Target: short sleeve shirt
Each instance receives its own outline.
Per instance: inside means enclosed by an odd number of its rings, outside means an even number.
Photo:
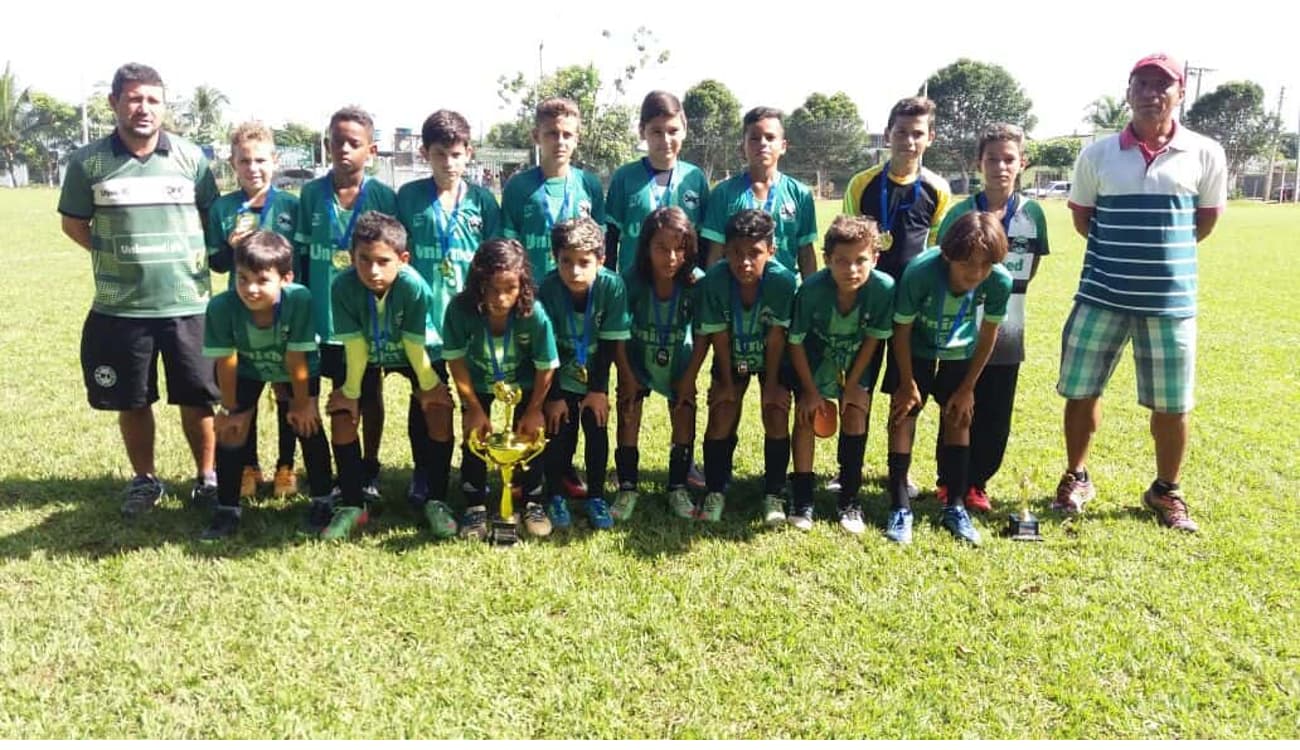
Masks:
[[[694,268],[690,286],[676,281],[671,297],[659,299],[652,285],[639,276],[634,269],[624,274],[631,333],[627,354],[639,380],[661,395],[672,397],[672,385],[684,372],[692,354],[692,329],[699,310],[699,299],[704,271]]]
[[[495,336],[490,332],[487,320],[462,296],[456,297],[448,308],[444,322],[443,358],[448,361],[466,359],[473,389],[479,395],[491,394],[498,367],[504,381],[516,385],[523,391],[532,391],[536,371],[556,369],[559,365],[554,334],[550,320],[540,302],[535,300],[531,316],[519,317],[513,312],[505,336]]]
[[[704,217],[710,187],[703,174],[695,165],[679,160],[670,172],[657,174],[646,157],[622,166],[613,173],[605,203],[606,223],[619,231],[618,272],[624,275],[634,266],[638,242],[643,222],[649,214],[660,207],[671,206],[680,207],[694,226],[699,226]]]
[[[842,373],[847,373],[866,338],[888,339],[893,333],[894,282],[890,277],[873,269],[866,284],[858,289],[853,306],[845,313],[839,312],[837,287],[828,269],[822,269],[811,276],[801,285],[795,297],[793,321],[790,330],[789,343],[803,345],[818,391],[827,398],[839,398],[841,389],[838,381]],[[864,372],[862,386],[869,389],[875,384],[866,381],[870,375]]]
[[[63,216],[91,221],[91,258],[95,288],[92,310],[103,315],[133,318],[169,318],[203,314],[210,298],[210,279],[203,220],[219,193],[207,159],[194,143],[160,131],[155,151],[141,159],[131,154],[116,132],[71,153],[57,209]]]
[[[397,217],[407,230],[411,265],[427,282],[433,294],[432,321],[440,331],[446,309],[452,298],[464,288],[472,258],[482,241],[500,235],[500,209],[494,195],[484,187],[463,181],[458,186],[458,198],[453,209],[447,210],[436,199],[436,184],[432,177],[403,184],[397,194]]]
[[[747,172],[741,172],[716,186],[709,196],[703,224],[700,228],[700,236],[716,243],[725,243],[725,225],[734,214],[746,209],[758,209],[767,211],[775,221],[776,260],[787,269],[798,273],[798,248],[816,243],[817,231],[815,205],[811,188],[789,175],[781,174],[763,201],[757,201],[753,193],[751,177]]]
[[[539,287],[538,297],[552,322],[560,365],[558,374],[560,388],[568,393],[586,394],[589,386],[578,375],[579,369],[593,361],[600,341],[625,341],[630,339],[626,288],[620,276],[602,267],[599,271],[592,288],[583,303],[577,303],[557,272],[550,272]],[[591,313],[587,315],[585,302],[589,302]]]
[[[789,329],[798,280],[794,273],[782,265],[769,261],[765,266],[757,300],[753,306],[745,308],[739,297],[739,288],[727,262],[715,263],[707,272],[701,284],[702,308],[699,324],[701,333],[710,334],[730,330],[732,365],[738,367],[742,361],[749,373],[763,372],[765,368],[766,337],[773,325]]]
[[[1005,316],[1012,285],[1011,274],[999,264],[994,264],[990,275],[973,290],[965,294],[953,294],[950,290],[947,265],[938,248],[932,248],[913,260],[905,270],[896,292],[894,322],[901,324],[912,324],[911,342],[913,357],[920,359],[967,360],[972,357],[978,342],[979,326],[976,321],[976,308],[983,306],[985,322],[1000,323]]]
[[[223,195],[214,202],[209,212],[206,240],[209,257],[222,253],[232,253],[233,249],[228,244],[227,239],[244,214],[256,217],[257,230],[271,231],[282,236],[292,244],[295,240],[298,211],[298,197],[284,190],[270,189],[261,208],[248,207],[248,196],[241,190]],[[232,268],[228,281],[228,288],[233,290],[236,278]]]
[[[202,355],[212,358],[223,358],[235,354],[238,358],[237,374],[241,378],[273,383],[291,381],[285,363],[285,352],[306,352],[310,376],[319,374],[319,359],[312,320],[311,292],[301,285],[291,283],[284,285],[271,327],[259,327],[253,321],[251,313],[232,289],[217,295],[208,304]]]
[[[950,188],[942,177],[923,167],[916,177],[901,183],[887,172],[889,162],[862,171],[853,176],[847,186],[842,209],[844,214],[865,216],[877,222],[879,227],[884,228],[882,217],[889,216],[890,247],[880,253],[877,268],[898,281],[909,261],[937,242],[937,232],[951,200]],[[882,196],[886,207],[882,211]]]
[[[1024,336],[1026,317],[1026,293],[1036,257],[1050,254],[1046,222],[1041,206],[1035,200],[1017,198],[1008,233],[1008,255],[1001,265],[1011,274],[1013,281],[1012,295],[1009,300],[1006,317],[1001,321],[997,338],[989,364],[998,365],[1018,364],[1025,359]],[[946,215],[938,233],[940,242],[958,217],[971,211],[979,210],[976,196],[971,196],[956,204]],[[981,307],[977,321],[982,319],[983,311]]]
[[[410,367],[410,362],[402,342],[413,342],[430,349],[435,359],[440,355],[441,343],[428,322],[432,293],[417,272],[404,264],[399,270],[392,284],[382,300],[363,285],[355,270],[350,268],[337,275],[332,288],[332,302],[336,339],[341,342],[364,337],[369,347],[369,364],[381,367]]]
[[[502,235],[507,238],[516,239],[525,247],[532,269],[534,278],[542,278],[556,266],[551,248],[550,231],[555,223],[587,216],[603,227],[606,220],[603,193],[599,179],[593,173],[571,166],[565,176],[545,179],[539,166],[515,174],[507,182],[502,193]]]
[[[389,186],[374,178],[365,178],[365,191],[354,203],[352,209],[346,210],[339,206],[330,173],[304,185],[299,198],[299,210],[294,239],[303,255],[300,259],[307,272],[307,284],[312,291],[314,308],[313,318],[320,342],[335,342],[332,307],[330,297],[333,281],[339,272],[351,267],[349,226],[353,217],[372,210],[392,216],[396,215],[396,195]]]

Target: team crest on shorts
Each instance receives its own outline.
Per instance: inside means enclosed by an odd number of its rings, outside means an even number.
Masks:
[[[93,378],[96,384],[103,388],[111,388],[117,384],[117,373],[113,367],[106,365],[99,365],[93,371]]]

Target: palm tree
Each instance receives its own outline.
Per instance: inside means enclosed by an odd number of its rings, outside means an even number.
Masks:
[[[1088,115],[1084,121],[1096,130],[1118,131],[1124,128],[1128,121],[1130,116],[1128,104],[1125,99],[1109,96],[1103,96],[1088,105]]]
[[[196,87],[191,98],[186,105],[185,116],[186,124],[198,142],[210,144],[216,140],[223,122],[222,107],[230,103],[228,97],[222,92],[214,87],[204,84]]]
[[[9,172],[13,188],[17,186],[17,177],[14,171],[19,159],[18,150],[30,127],[30,89],[18,90],[17,79],[7,62],[3,75],[0,79],[0,168]]]

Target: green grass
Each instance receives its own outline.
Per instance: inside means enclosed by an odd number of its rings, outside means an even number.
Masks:
[[[88,259],[59,233],[53,191],[0,191],[0,353],[0,599],[0,737],[553,737],[1284,738],[1296,736],[1300,695],[1300,561],[1293,466],[1300,317],[1294,305],[1292,260],[1300,210],[1234,203],[1202,251],[1198,405],[1184,484],[1203,533],[1189,537],[1162,530],[1137,506],[1154,468],[1145,412],[1135,405],[1132,362],[1123,362],[1112,383],[1091,466],[1101,493],[1084,518],[1068,524],[1045,508],[1062,466],[1061,401],[1054,391],[1058,339],[1083,252],[1060,202],[1047,206],[1054,250],[1030,290],[1028,350],[1008,459],[991,488],[998,514],[977,522],[987,541],[981,550],[962,549],[935,523],[936,501],[922,497],[915,544],[899,549],[882,539],[883,409],[876,408],[868,448],[868,515],[876,527],[858,541],[826,521],[834,499],[820,491],[814,532],[766,531],[756,517],[762,454],[754,393],[746,404],[736,490],[724,524],[710,529],[669,518],[660,498],[668,440],[663,403],[649,406],[641,446],[651,485],[632,525],[601,534],[579,531],[504,551],[469,543],[434,543],[416,529],[400,500],[361,539],[338,545],[299,541],[293,534],[302,506],[264,501],[250,510],[240,542],[214,550],[194,541],[206,520],[171,499],[135,527],[120,523],[117,498],[127,467],[113,417],[86,407],[78,363],[78,333],[92,294]],[[184,490],[191,468],[174,410],[159,408],[159,467],[172,489]],[[400,499],[410,470],[402,407],[392,410],[383,450],[385,494]],[[995,536],[1025,480],[1048,541],[1025,546]],[[934,461],[918,450],[914,475],[928,485]],[[917,444],[929,446],[935,426],[932,408],[923,418]],[[823,441],[816,467],[832,472],[833,443]],[[405,384],[390,378],[389,403],[404,405]],[[262,420],[264,457],[274,443]],[[818,209],[824,227],[837,206]]]

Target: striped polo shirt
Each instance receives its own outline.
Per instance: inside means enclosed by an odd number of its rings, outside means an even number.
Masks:
[[[1119,134],[1095,142],[1083,150],[1076,164],[1070,199],[1071,209],[1094,208],[1078,292],[1074,300],[1121,312],[1149,316],[1184,318],[1196,315],[1197,269],[1196,215],[1221,211],[1226,203],[1227,173],[1224,151],[1218,143],[1177,124],[1165,148],[1152,153],[1136,138],[1131,125]]]

